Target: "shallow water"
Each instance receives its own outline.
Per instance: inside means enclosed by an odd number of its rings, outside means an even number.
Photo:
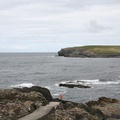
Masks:
[[[105,96],[120,99],[120,94],[119,96],[120,88],[120,58],[74,58],[56,57],[57,53],[1,53],[0,56],[0,88],[4,88],[19,87],[27,86],[29,87],[33,85],[43,86],[49,88],[51,92],[54,97],[58,97],[60,93],[63,94],[63,99],[67,100],[71,100],[77,102],[85,102],[93,99],[97,99],[102,96]],[[82,84],[87,85],[92,87],[88,89],[74,88],[73,89],[61,87],[57,86],[62,82],[67,82],[67,81],[79,84]]]

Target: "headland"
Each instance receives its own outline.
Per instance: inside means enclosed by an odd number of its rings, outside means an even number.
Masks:
[[[58,52],[58,56],[71,57],[76,57],[87,58],[85,57],[92,58],[120,58],[120,46],[99,46],[95,45],[97,46],[84,46],[76,47],[64,48],[59,51]]]

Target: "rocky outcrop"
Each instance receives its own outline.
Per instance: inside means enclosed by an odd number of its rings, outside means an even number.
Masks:
[[[90,86],[88,86],[80,84],[72,84],[64,83],[66,84],[60,83],[59,86],[62,87],[75,88],[73,87],[82,88],[90,88]]]
[[[36,110],[36,109],[41,107],[42,110],[44,108],[42,107],[50,102],[48,101],[56,101],[61,102],[59,106],[54,108],[50,113],[46,115],[39,119],[40,120],[120,120],[120,102],[119,100],[103,97],[99,98],[99,100],[97,101],[90,101],[84,104],[76,103],[69,101],[65,101],[58,99],[53,99],[49,91],[45,88],[35,86],[31,88],[25,88],[19,89],[21,88],[12,89],[0,90],[0,120],[18,120],[18,119],[31,113]]]
[[[38,108],[47,104],[53,99],[48,89],[36,86],[29,88],[22,88],[10,89],[0,90],[0,120],[16,120],[21,117],[29,114]]]
[[[89,109],[90,108],[94,110],[100,110],[102,114],[103,114],[105,119],[108,120],[119,120],[120,118],[120,101],[115,99],[108,98],[104,97],[101,98],[100,97],[98,101],[91,101],[87,103],[86,103]]]
[[[94,53],[88,50],[82,49],[76,50],[78,49],[72,48],[68,48],[66,49],[62,49],[59,51],[58,52],[58,56],[71,57],[83,57],[81,58],[88,57],[96,57],[98,56]]]
[[[46,116],[45,116],[39,120],[120,120],[120,102],[119,100],[103,97],[101,98],[97,101],[91,101],[85,104],[78,104],[73,102],[67,101],[62,101],[62,102],[58,107],[57,109],[56,109]]]
[[[14,88],[17,90],[24,93],[28,93],[32,91],[38,92],[42,94],[48,101],[52,101],[53,98],[49,90],[46,88],[41,87],[37,86],[33,86],[30,88],[25,87],[23,88]]]

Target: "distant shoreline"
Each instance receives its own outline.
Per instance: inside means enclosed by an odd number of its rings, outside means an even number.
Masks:
[[[81,47],[73,47],[61,49],[62,50],[58,51],[58,56],[71,57],[76,57],[87,58],[85,57],[92,58],[120,58],[120,46],[83,46]]]

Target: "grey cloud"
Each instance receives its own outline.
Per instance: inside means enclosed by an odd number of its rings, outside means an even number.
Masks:
[[[39,49],[44,44],[43,50],[47,49],[50,44],[52,49],[53,45],[51,44],[56,44],[56,51],[62,47],[65,47],[70,45],[89,44],[101,44],[106,42],[103,42],[107,40],[106,44],[107,43],[112,43],[111,41],[114,40],[113,42],[114,43],[116,39],[116,43],[120,44],[120,41],[117,41],[120,37],[119,33],[120,29],[120,17],[120,0],[93,0],[37,0],[5,0],[0,2],[0,41],[1,49],[6,51],[13,48],[13,50],[18,49],[23,49],[32,50],[32,48],[36,48],[35,50]],[[101,37],[100,41],[96,41]],[[84,26],[85,22],[87,24]],[[85,31],[87,28],[87,32]]]
[[[13,8],[18,7],[24,5],[28,5],[38,3],[51,3],[49,4],[53,3],[51,4],[57,4],[55,3],[59,4],[63,3],[64,5],[64,1],[62,0],[50,0],[52,1],[48,0],[3,0],[5,1],[0,1],[0,10],[4,10]]]
[[[97,21],[93,20],[91,20],[87,26],[88,31],[91,32],[100,32],[105,30],[112,29],[111,27],[99,24]]]
[[[11,8],[18,7],[18,6],[31,4],[38,3],[57,4],[61,5],[63,7],[68,8],[68,7],[72,9],[80,8],[85,6],[92,5],[98,5],[102,4],[102,5],[106,4],[104,5],[115,4],[120,4],[120,0],[3,0],[3,1],[1,0],[0,3],[0,10],[10,9]]]

